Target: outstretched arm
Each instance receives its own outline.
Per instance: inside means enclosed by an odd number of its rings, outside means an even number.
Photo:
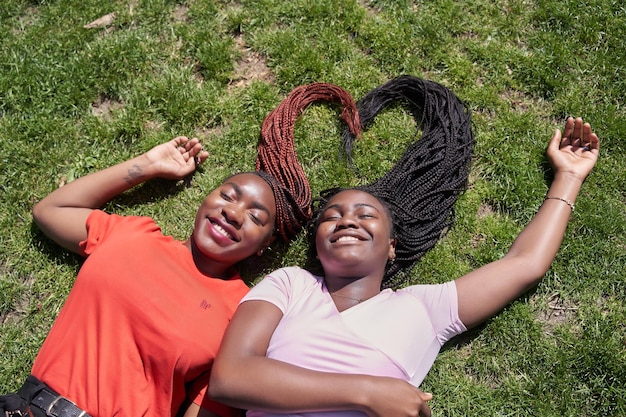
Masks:
[[[240,408],[279,413],[324,411],[361,410],[371,417],[390,417],[431,416],[427,403],[433,396],[422,392],[405,381],[391,378],[317,372],[265,357],[271,336],[282,317],[282,312],[273,304],[262,301],[246,301],[240,305],[228,327],[212,369],[209,390],[211,399]]]
[[[595,164],[599,153],[599,141],[591,126],[580,118],[568,118],[563,134],[557,129],[548,146],[547,155],[554,170],[554,179],[548,191],[546,199],[535,216],[515,240],[507,254],[501,259],[480,268],[456,280],[459,303],[459,317],[468,328],[475,326],[494,315],[510,302],[539,282],[550,266],[561,244],[573,206],[583,182]]]
[[[52,192],[33,207],[33,216],[36,223],[47,236],[68,250],[82,254],[78,244],[87,237],[86,220],[90,213],[123,192],[136,185],[156,177],[175,179],[182,178],[195,170],[196,165],[204,161],[208,156],[197,139],[190,139],[181,136],[153,148],[142,155],[105,169],[77,179]]]

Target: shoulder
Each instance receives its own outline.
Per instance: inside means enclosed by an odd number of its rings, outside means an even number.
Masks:
[[[99,228],[105,228],[110,229],[114,227],[123,227],[129,229],[133,229],[149,231],[160,231],[160,228],[152,218],[145,216],[125,216],[114,214],[109,214],[101,210],[95,210],[88,216],[86,225],[88,229]]]
[[[278,269],[268,274],[253,287],[248,298],[251,298],[260,294],[268,294],[278,292],[285,295],[307,292],[321,285],[322,279],[312,274],[306,270],[296,266],[291,266]]]
[[[306,279],[317,279],[320,277],[317,277],[310,272],[300,267],[296,266],[291,266],[287,267],[280,268],[268,274],[268,276],[280,276],[293,278],[296,277]]]
[[[131,238],[135,239],[139,238],[144,239],[149,236],[161,239],[163,238],[160,227],[155,223],[153,219],[148,217],[128,216],[122,216],[115,214],[108,214],[101,210],[94,210],[88,217],[86,221],[87,238],[79,243],[80,248],[88,255],[105,242],[112,242],[113,245],[119,246],[121,242],[128,242]]]
[[[288,266],[286,267],[277,269],[267,274],[267,277],[273,277],[282,279],[293,280],[299,280],[316,281],[322,279],[314,275],[305,269],[301,268],[298,266]]]
[[[457,297],[456,286],[453,280],[439,284],[422,284],[409,286],[396,291],[396,295],[410,295],[417,298],[430,305],[443,303],[448,304],[451,302],[456,302]]]

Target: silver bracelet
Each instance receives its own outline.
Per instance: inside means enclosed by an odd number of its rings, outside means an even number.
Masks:
[[[544,199],[544,201],[549,199],[553,199],[562,201],[568,205],[571,209],[572,213],[573,212],[575,208],[574,203],[566,199],[560,197],[556,197],[547,195],[546,196]]]

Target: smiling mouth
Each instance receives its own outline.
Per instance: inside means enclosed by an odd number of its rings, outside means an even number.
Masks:
[[[214,229],[218,234],[236,242],[238,240],[233,236],[225,229],[219,224],[218,223],[214,221],[210,221]]]
[[[343,236],[333,241],[333,243],[348,242],[357,242],[362,240],[354,236]]]

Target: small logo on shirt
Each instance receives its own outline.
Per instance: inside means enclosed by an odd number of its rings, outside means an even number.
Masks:
[[[205,309],[205,310],[210,308],[211,306],[210,302],[209,304],[204,298],[200,304],[200,308]]]

